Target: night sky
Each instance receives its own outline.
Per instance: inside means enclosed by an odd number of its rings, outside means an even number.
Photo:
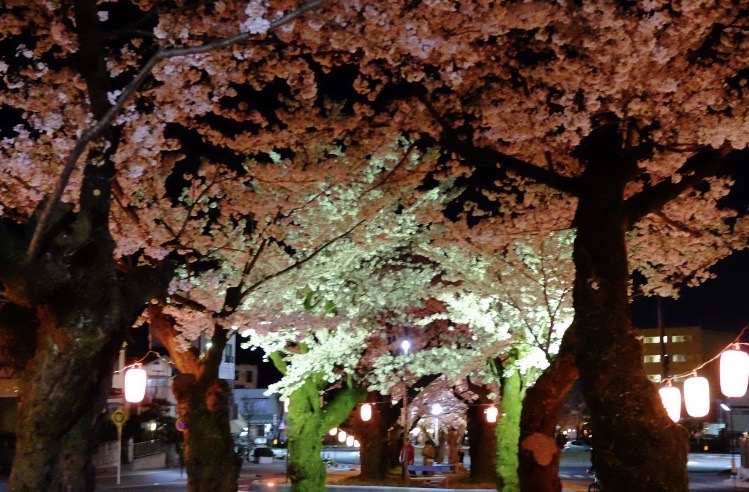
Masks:
[[[696,288],[686,289],[678,300],[667,299],[663,301],[663,316],[664,326],[700,326],[705,328],[738,333],[745,325],[749,324],[749,257],[749,251],[745,250],[736,253],[715,265],[712,270],[718,277]],[[657,301],[652,297],[633,301],[633,322],[636,327],[657,327]]]

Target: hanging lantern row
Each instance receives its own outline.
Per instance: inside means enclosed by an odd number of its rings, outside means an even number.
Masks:
[[[749,355],[739,349],[739,344],[734,344],[733,348],[723,351],[720,356],[720,382],[721,392],[727,397],[742,397],[746,394],[749,383]],[[687,413],[693,417],[703,417],[709,413],[710,407],[710,397],[708,379],[694,375],[684,380],[684,402]],[[667,379],[665,385],[658,390],[667,413],[675,423],[681,418],[681,393],[679,389],[671,385],[671,381]]]

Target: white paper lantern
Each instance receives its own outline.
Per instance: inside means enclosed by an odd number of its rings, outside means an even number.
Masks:
[[[489,423],[495,423],[497,419],[498,414],[498,410],[496,406],[492,405],[485,410],[486,417],[486,421]]]
[[[684,398],[686,410],[689,415],[693,417],[702,417],[708,414],[710,409],[710,401],[709,384],[707,378],[695,376],[689,378],[684,381]]]
[[[346,439],[346,446],[351,447],[354,445],[354,438],[352,435],[348,435]]]
[[[739,350],[733,349],[722,352],[720,359],[720,376],[721,392],[727,397],[742,397],[746,394],[749,381],[749,354]]]
[[[347,435],[348,434],[344,431],[339,431],[338,436],[338,441],[342,443],[346,441]]]
[[[361,406],[360,411],[360,416],[362,421],[369,421],[372,417],[372,407],[370,404],[366,403]]]
[[[335,427],[329,431],[329,435],[332,436],[336,436],[338,432],[338,429]]]
[[[671,386],[664,386],[659,389],[659,393],[668,415],[674,422],[678,422],[681,415],[681,393],[678,388]]]
[[[145,395],[147,377],[146,372],[143,368],[138,366],[128,369],[125,373],[125,398],[127,402],[137,403],[142,401]]]

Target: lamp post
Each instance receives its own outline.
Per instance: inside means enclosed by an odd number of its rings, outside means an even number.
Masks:
[[[733,443],[734,436],[733,429],[733,415],[732,411],[730,407],[724,403],[719,404],[723,410],[728,414],[729,418],[729,437],[728,442],[730,450],[731,456],[731,471],[732,475],[736,475],[737,471],[735,460],[734,448]]]
[[[409,433],[410,427],[408,409],[408,399],[406,377],[406,370],[407,368],[405,358],[408,354],[410,347],[410,342],[407,340],[403,340],[401,346],[404,355],[403,378],[403,406],[402,411],[403,431],[402,454],[403,457],[402,462],[401,478],[404,482],[408,475],[407,469],[408,465],[408,461],[407,450],[409,442]]]

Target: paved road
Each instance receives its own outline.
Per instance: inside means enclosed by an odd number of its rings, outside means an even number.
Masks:
[[[99,475],[97,479],[97,490],[106,491],[135,492],[155,491],[164,492],[186,491],[186,475],[178,469],[123,472],[120,485],[116,485],[116,476],[111,473]],[[690,491],[699,492],[725,492],[739,490],[729,479],[730,455],[716,455],[690,454],[688,465],[690,480]],[[590,481],[586,471],[590,464],[590,453],[563,452],[560,468],[560,476],[564,483],[565,492],[585,491]],[[285,461],[276,459],[273,464],[263,465],[244,463],[239,483],[239,491],[250,491],[253,480],[275,478],[282,484],[285,476]],[[352,461],[359,462],[355,451],[326,450],[323,456],[341,463]],[[0,492],[7,492],[4,481],[0,477]]]

